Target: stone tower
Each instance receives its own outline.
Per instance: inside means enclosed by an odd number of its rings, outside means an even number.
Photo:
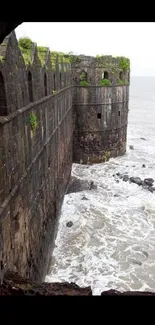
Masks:
[[[122,57],[114,58],[111,56],[91,57],[81,56],[72,64],[72,73],[74,88],[73,106],[74,122],[73,149],[73,161],[77,163],[95,163],[107,161],[111,157],[116,157],[125,153],[126,149],[127,124],[128,120],[129,89],[130,75],[130,63],[129,59]]]

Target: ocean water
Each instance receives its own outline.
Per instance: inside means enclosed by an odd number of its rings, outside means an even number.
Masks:
[[[129,176],[138,176],[143,179],[147,177],[151,177],[155,179],[155,77],[131,77],[127,151],[124,156],[112,159],[103,164],[96,164],[92,166],[86,166],[73,164],[72,175],[76,176],[82,179],[92,180],[97,186],[96,190],[67,194],[64,199],[54,251],[49,273],[46,277],[46,282],[64,282],[62,281],[74,282],[81,286],[91,286],[93,291],[93,295],[99,295],[103,290],[114,289],[122,291],[131,290],[155,291],[155,193],[152,193],[133,183],[125,182],[121,180],[117,183],[113,175],[119,172],[123,174],[127,172]],[[69,228],[65,225],[69,221],[73,221],[73,226]],[[134,151],[129,148],[130,144],[134,146]],[[142,164],[146,164],[146,168],[142,168]],[[85,196],[88,200],[81,200]]]

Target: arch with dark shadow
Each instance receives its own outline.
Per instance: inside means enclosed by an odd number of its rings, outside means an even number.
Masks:
[[[104,78],[102,79],[109,79],[109,75],[107,71],[104,71]]]
[[[55,74],[54,72],[53,79],[54,85],[53,86],[53,90],[56,90],[56,85]]]
[[[123,74],[122,70],[119,74],[119,79],[122,80],[123,80]]]
[[[29,97],[29,101],[32,102],[33,102],[33,96],[32,81],[32,75],[30,71],[28,73],[28,85]]]
[[[6,98],[5,85],[3,76],[1,72],[0,73],[0,116],[1,116],[7,115],[8,111],[7,113],[7,103]]]
[[[44,95],[47,96],[47,76],[45,72],[44,75]]]

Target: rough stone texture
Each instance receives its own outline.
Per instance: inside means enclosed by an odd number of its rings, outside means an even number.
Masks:
[[[145,291],[147,292],[137,291],[132,291],[120,292],[116,290],[110,289],[112,290],[105,291],[101,293],[101,296],[155,296],[155,292],[149,292]]]
[[[56,57],[55,67],[51,66],[50,54],[48,48],[43,65],[38,56],[36,44],[32,44],[31,59],[32,63],[26,66],[23,56],[18,46],[14,31],[4,39],[0,47],[0,274],[1,280],[8,270],[18,272],[21,276],[30,278],[35,281],[42,281],[46,273],[53,242],[56,234],[59,214],[70,176],[72,161],[88,162],[90,157],[90,162],[104,161],[110,151],[111,156],[116,156],[125,152],[127,119],[128,86],[110,87],[100,87],[92,86],[85,89],[79,86],[73,87],[72,82],[76,68],[62,62],[60,63]],[[89,68],[92,78],[91,82],[95,84],[100,77],[101,66],[94,66],[96,58],[91,58],[92,64]],[[37,125],[33,133],[30,121],[31,112],[37,120]],[[112,75],[111,57],[104,62]],[[120,70],[114,59],[115,72],[119,75]],[[97,119],[97,112],[101,113],[101,121]],[[73,125],[74,127],[74,145],[73,142]],[[77,75],[80,70],[77,66]],[[121,109],[121,115],[117,114]],[[55,94],[51,95],[54,89]],[[75,112],[73,117],[73,108]]]
[[[74,283],[44,283],[38,284],[33,282],[29,279],[24,278],[13,272],[6,272],[3,282],[0,286],[0,296],[56,296],[60,295],[67,296],[92,296],[92,291],[91,287],[86,287],[82,288]],[[101,292],[101,296],[155,296],[155,292],[128,291],[124,292],[120,292],[116,290],[110,290]]]
[[[72,193],[78,192],[82,191],[87,190],[97,189],[97,187],[94,183],[93,181],[83,180],[79,178],[73,177],[73,175],[70,179],[69,184],[68,182],[67,194]]]
[[[107,161],[111,157],[116,157],[125,153],[126,149],[127,124],[128,116],[128,99],[129,93],[128,86],[102,87],[98,87],[90,86],[86,88],[77,86],[74,92],[74,115],[75,113],[74,121],[75,125],[74,129],[73,158],[74,162],[79,163],[94,163]]]
[[[7,272],[4,278],[3,284],[1,285],[0,286],[0,296],[10,295],[13,296],[56,296],[60,295],[67,296],[92,296],[92,291],[90,287],[81,288],[77,285],[73,283],[44,283],[40,284],[34,283],[31,280],[23,278],[16,273],[12,272]]]
[[[17,271],[23,276],[31,277],[33,280],[40,281],[45,276],[48,262],[48,252],[50,252],[56,228],[56,221],[59,214],[64,195],[70,174],[72,162],[72,88],[67,80],[68,87],[56,92],[56,95],[51,95],[44,97],[44,85],[41,76],[39,61],[34,48],[34,58],[32,66],[32,80],[33,102],[29,103],[27,72],[23,58],[18,47],[14,31],[4,41],[4,45],[1,46],[5,60],[0,66],[0,71],[3,76],[6,96],[7,108],[7,116],[0,116],[0,264],[1,272],[2,276],[7,270]],[[38,124],[34,134],[30,124],[30,113],[34,113],[37,118]],[[24,100],[22,103],[22,90],[24,90]],[[50,87],[52,91],[52,83]],[[42,93],[40,90],[42,86]]]

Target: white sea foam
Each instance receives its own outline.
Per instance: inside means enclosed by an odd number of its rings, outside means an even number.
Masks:
[[[116,289],[121,291],[130,290],[140,290],[155,291],[155,195],[135,184],[119,180],[119,184],[113,175],[119,172],[122,174],[126,173],[130,176],[138,176],[143,179],[147,177],[155,178],[155,94],[143,92],[137,95],[135,87],[132,91],[130,105],[128,134],[127,153],[122,157],[111,159],[106,164],[98,164],[91,166],[86,166],[74,164],[72,170],[72,174],[82,179],[93,180],[97,186],[96,190],[67,194],[64,199],[60,221],[58,234],[56,240],[50,272],[46,277],[46,282],[63,281],[74,282],[81,286],[86,286],[91,285],[94,294],[100,294],[103,290]],[[73,226],[69,228],[65,225],[69,221],[73,221]],[[134,145],[134,150],[129,149],[129,145]],[[146,164],[146,168],[142,168],[142,164]],[[84,196],[89,200],[81,200]]]

